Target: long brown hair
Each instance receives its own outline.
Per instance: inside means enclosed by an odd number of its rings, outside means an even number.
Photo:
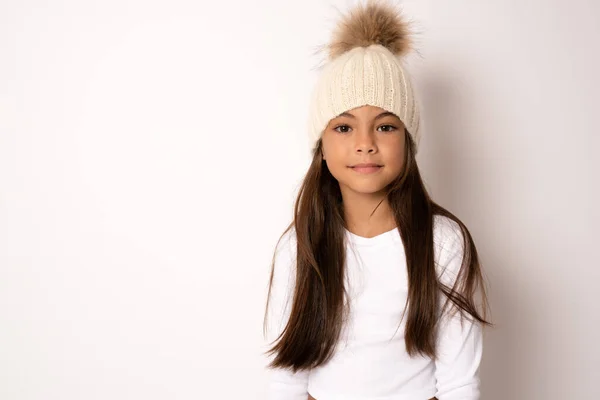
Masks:
[[[414,142],[405,130],[407,147],[403,172],[385,190],[405,249],[408,278],[408,299],[405,305],[408,309],[405,331],[405,345],[409,355],[421,354],[436,358],[435,340],[438,323],[439,290],[447,297],[444,307],[451,306],[463,316],[467,314],[480,323],[491,325],[486,319],[488,304],[485,286],[476,248],[468,229],[454,214],[432,201],[423,184],[414,154]],[[320,139],[313,150],[313,158],[295,201],[293,220],[278,240],[295,227],[297,248],[296,257],[296,283],[289,317],[275,344],[266,352],[274,357],[268,367],[291,368],[294,372],[316,367],[325,363],[333,356],[348,311],[344,283],[345,254],[344,233],[345,224],[341,192],[337,180],[331,175],[322,156],[322,144]],[[459,225],[464,239],[462,265],[452,288],[438,281],[435,267],[433,226],[435,214],[452,219]],[[271,273],[263,333],[266,325],[274,271],[274,261],[271,267]],[[475,301],[476,289],[480,289],[483,312],[479,311]]]

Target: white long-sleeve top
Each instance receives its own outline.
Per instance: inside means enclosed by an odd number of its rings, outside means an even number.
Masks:
[[[294,373],[286,369],[268,369],[268,400],[306,400],[309,393],[317,400],[426,400],[435,396],[440,400],[478,400],[480,396],[478,371],[482,355],[482,325],[470,318],[460,321],[460,313],[441,315],[437,339],[438,360],[423,356],[410,357],[405,349],[404,332],[406,317],[400,318],[407,298],[408,279],[404,247],[397,228],[370,238],[363,237],[346,230],[346,283],[350,300],[350,317],[342,332],[342,343],[331,360],[320,367]],[[289,316],[295,280],[296,246],[295,232],[292,228],[283,238],[276,250],[273,284],[269,309],[267,345],[277,337],[284,327]],[[462,236],[458,224],[446,217],[435,215],[434,220],[434,256],[439,279],[451,287],[460,268],[463,254]],[[440,307],[446,298],[441,294]]]

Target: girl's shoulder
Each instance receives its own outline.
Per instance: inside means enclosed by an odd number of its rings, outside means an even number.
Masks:
[[[434,259],[439,275],[446,273],[450,273],[453,277],[458,273],[464,252],[464,236],[461,227],[459,223],[445,216],[439,215],[434,215],[433,227],[434,245]]]
[[[296,235],[294,227],[292,227],[281,235],[275,246],[274,257],[274,274],[277,281],[283,281],[292,284],[295,276],[296,256],[297,252]]]
[[[285,254],[289,256],[296,254],[297,248],[297,244],[295,227],[293,226],[282,234],[278,241],[276,245],[275,251],[277,256]]]
[[[459,242],[462,243],[462,231],[460,225],[455,221],[448,217],[442,215],[436,214],[433,219],[433,227],[434,243],[443,248],[450,245],[454,245]]]

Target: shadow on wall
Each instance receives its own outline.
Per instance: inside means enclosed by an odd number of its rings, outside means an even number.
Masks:
[[[419,89],[422,105],[425,130],[419,151],[418,161],[427,182],[426,186],[435,201],[455,214],[468,226],[477,247],[487,287],[491,313],[488,317],[495,326],[484,330],[484,354],[480,371],[482,399],[491,400],[539,398],[542,383],[530,380],[534,357],[525,355],[539,347],[544,338],[532,334],[536,325],[533,320],[533,300],[519,295],[519,276],[508,276],[507,263],[524,263],[515,259],[508,242],[510,238],[503,238],[494,230],[496,214],[493,206],[501,199],[502,193],[498,193],[490,173],[494,167],[485,152],[494,152],[494,148],[484,148],[485,140],[474,140],[486,130],[486,126],[479,126],[473,114],[478,107],[476,102],[486,97],[473,95],[476,91],[464,70],[459,76],[452,76],[457,67],[447,68],[440,64],[428,72],[421,72]]]

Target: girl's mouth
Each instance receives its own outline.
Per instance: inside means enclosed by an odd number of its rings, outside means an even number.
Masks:
[[[381,166],[377,166],[373,165],[371,166],[359,166],[351,167],[353,170],[359,173],[365,174],[369,174],[377,172],[383,167]]]

